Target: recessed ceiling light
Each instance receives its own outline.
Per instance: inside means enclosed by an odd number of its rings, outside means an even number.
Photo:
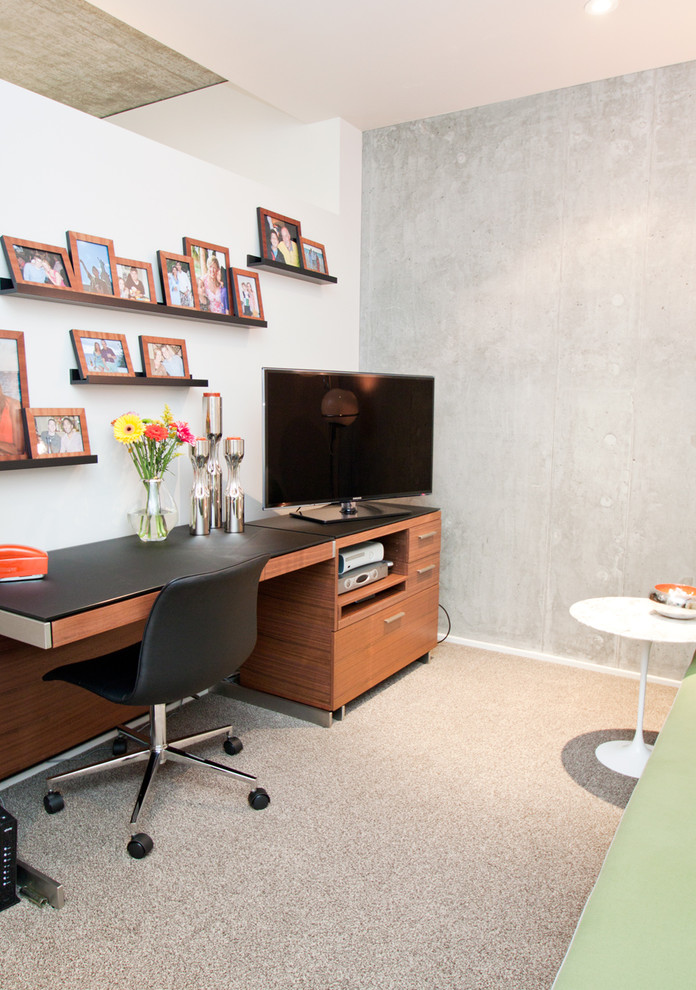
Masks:
[[[585,11],[589,14],[596,15],[602,15],[614,11],[618,6],[620,0],[587,0],[584,7]]]

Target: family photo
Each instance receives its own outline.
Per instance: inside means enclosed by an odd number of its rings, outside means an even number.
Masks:
[[[68,236],[71,252],[73,268],[77,282],[76,287],[90,293],[113,296],[117,294],[115,283],[115,266],[113,262],[113,244],[108,240],[79,234],[69,231]]]
[[[89,453],[84,410],[38,409],[29,408],[25,411],[32,457],[45,457]]]
[[[16,282],[47,285],[67,289],[71,287],[70,268],[67,252],[63,249],[28,241],[20,241],[3,235],[3,244],[9,265]]]
[[[295,267],[302,267],[299,245],[301,226],[299,221],[258,208],[259,233],[261,242],[261,253],[265,259]]]
[[[157,338],[141,336],[140,343],[143,369],[147,377],[158,377],[189,378],[189,372],[185,341],[177,339]]]
[[[198,301],[197,287],[190,257],[177,255],[159,251],[158,256],[165,300],[168,305],[192,308],[196,308]]]
[[[258,275],[250,271],[233,269],[233,282],[235,313],[238,317],[253,319],[264,319]]]
[[[134,375],[124,336],[105,333],[98,335],[88,331],[71,330],[71,336],[80,368],[81,376],[105,374],[110,375]]]
[[[119,294],[121,298],[131,300],[140,301],[155,302],[151,268],[143,263],[133,263],[117,259],[116,266],[118,281]]]
[[[228,283],[229,261],[227,249],[219,246],[185,238],[184,243],[185,252],[192,260],[197,288],[200,311],[230,315],[230,306]]]
[[[29,401],[26,392],[26,375],[24,357],[23,335],[19,332],[7,331],[0,331],[0,459],[26,459],[26,452],[22,414],[22,404]]]

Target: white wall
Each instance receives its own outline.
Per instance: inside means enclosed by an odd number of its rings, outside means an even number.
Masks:
[[[232,266],[245,269],[247,253],[258,254],[256,206],[264,206],[300,220],[305,235],[326,245],[329,270],[338,277],[338,285],[315,284],[263,272],[259,275],[268,328],[243,328],[84,306],[0,296],[0,328],[24,331],[31,405],[45,407],[84,407],[95,464],[0,472],[0,542],[26,543],[49,549],[129,534],[126,512],[138,491],[138,479],[124,449],[112,439],[110,421],[128,409],[156,417],[166,401],[176,417],[188,420],[195,432],[202,432],[202,390],[176,387],[71,386],[68,373],[76,364],[68,331],[72,328],[124,333],[136,368],[140,368],[138,336],[144,334],[186,339],[192,377],[209,379],[209,390],[223,394],[223,433],[245,437],[247,452],[241,470],[247,497],[247,520],[261,515],[261,368],[265,366],[358,368],[361,135],[343,122],[336,132],[340,190],[338,210],[319,209],[300,198],[245,178],[0,81],[4,154],[0,163],[3,194],[1,233],[49,244],[64,244],[67,229],[113,238],[118,256],[156,262],[157,249],[181,252],[183,235],[229,246]],[[187,520],[191,466],[183,456],[175,462],[173,486],[183,521]],[[0,275],[10,274],[2,257]]]
[[[297,194],[305,201],[337,212],[340,198],[339,147],[338,138],[342,122],[335,119],[306,124],[238,90],[229,82],[112,116],[111,122],[174,148],[270,186],[284,198],[289,194]]]

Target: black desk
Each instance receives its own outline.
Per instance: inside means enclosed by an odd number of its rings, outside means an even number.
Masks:
[[[177,527],[162,544],[144,544],[131,536],[49,552],[48,576],[38,581],[0,583],[0,676],[3,689],[0,695],[0,780],[26,769],[111,729],[115,724],[141,713],[142,709],[125,709],[59,682],[43,683],[43,674],[59,664],[97,656],[139,640],[151,606],[163,585],[176,576],[218,569],[261,555],[270,557],[262,575],[262,581],[334,557],[333,537],[327,533],[321,536],[247,525],[243,534],[227,534],[218,529],[206,537],[190,537],[187,526]]]
[[[0,676],[3,689],[0,695],[0,781],[105,732],[129,717],[129,711],[61,682],[43,683],[42,675],[59,664],[98,656],[139,640],[151,606],[162,587],[173,577],[226,567],[262,555],[270,558],[263,572],[262,582],[332,560],[336,554],[335,540],[387,524],[391,519],[351,520],[329,525],[275,515],[247,524],[242,534],[228,534],[216,529],[208,536],[190,537],[187,525],[176,528],[164,543],[145,545],[132,536],[50,551],[47,576],[39,581],[0,583]],[[400,506],[406,518],[434,511],[429,507]],[[131,718],[142,710],[133,708]]]
[[[208,537],[190,537],[187,526],[176,527],[164,543],[143,544],[132,536],[50,551],[47,576],[41,580],[0,584],[0,634],[45,649],[84,637],[84,632],[99,632],[115,626],[117,610],[111,609],[106,623],[99,626],[97,616],[86,617],[84,613],[101,611],[118,603],[130,602],[137,609],[133,600],[156,593],[169,581],[179,576],[218,569],[261,556],[273,558],[262,579],[333,556],[333,537],[328,534],[308,534],[250,524],[242,534],[229,534],[214,529]],[[79,629],[81,634],[69,638],[59,632],[68,628]],[[129,608],[129,619],[141,615]]]

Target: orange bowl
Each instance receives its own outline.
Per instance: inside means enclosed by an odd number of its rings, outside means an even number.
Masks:
[[[655,584],[653,592],[650,596],[653,600],[663,603],[679,607],[696,607],[696,587],[683,584],[665,584]]]

